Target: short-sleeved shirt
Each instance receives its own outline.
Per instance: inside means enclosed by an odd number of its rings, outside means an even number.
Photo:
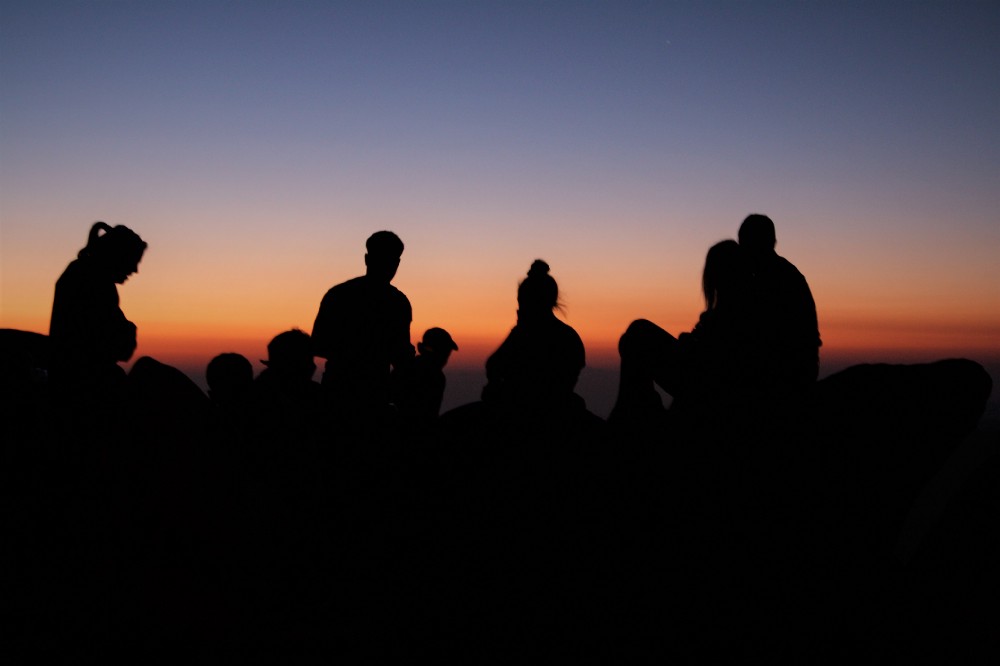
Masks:
[[[415,352],[410,340],[410,326],[412,319],[412,309],[407,296],[390,284],[362,276],[337,285],[330,289],[323,298],[313,327],[312,336],[315,355],[328,359],[322,381],[325,386],[338,388],[345,392],[361,396],[371,396],[374,391],[379,400],[388,401],[388,387],[391,368],[405,365],[412,361]]]

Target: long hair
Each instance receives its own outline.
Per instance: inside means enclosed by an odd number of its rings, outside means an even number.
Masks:
[[[729,239],[715,244],[708,251],[703,272],[702,286],[707,310],[712,310],[718,308],[721,301],[729,301],[736,294],[742,291],[746,286],[749,275],[744,254],[740,246],[736,241]]]

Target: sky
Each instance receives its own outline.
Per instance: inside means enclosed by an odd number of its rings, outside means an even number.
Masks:
[[[580,392],[603,412],[617,366],[616,341],[632,319],[647,318],[676,333],[691,329],[703,308],[699,279],[707,248],[733,236],[747,213],[767,213],[777,224],[778,250],[806,275],[818,306],[824,374],[853,362],[915,362],[960,355],[1000,368],[1000,3],[994,2],[521,2],[89,1],[0,1],[0,327],[47,332],[54,282],[82,247],[94,220],[130,226],[150,245],[137,274],[119,288],[123,311],[139,327],[138,353],[177,365],[201,382],[206,361],[223,350],[244,353],[260,370],[269,338],[294,326],[310,332],[322,296],[331,286],[364,272],[364,241],[374,230],[393,229],[407,245],[395,283],[414,305],[413,340],[432,325],[449,329],[460,347],[448,369],[471,394],[481,388],[482,363],[515,323],[516,286],[536,257],[549,262],[565,306],[560,315],[582,335],[589,357]],[[463,402],[468,394],[450,386],[445,403]]]

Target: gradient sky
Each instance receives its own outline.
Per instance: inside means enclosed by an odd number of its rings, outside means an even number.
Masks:
[[[1000,6],[992,2],[163,2],[4,2],[0,14],[0,326],[47,332],[54,282],[83,245],[94,220],[131,226],[151,245],[137,275],[120,288],[123,310],[139,327],[139,353],[199,369],[217,352],[235,350],[257,361],[271,336],[294,326],[310,331],[321,297],[330,286],[363,272],[364,240],[375,229],[394,229],[407,245],[395,283],[413,302],[413,339],[431,325],[450,329],[460,346],[453,365],[479,367],[515,323],[515,287],[535,257],[548,261],[563,293],[565,319],[583,336],[591,365],[615,368],[617,338],[633,318],[646,317],[675,332],[691,329],[700,311],[699,276],[707,247],[734,234],[748,212],[768,213],[778,228],[778,250],[806,274],[818,305],[825,360],[891,360],[963,355],[985,361],[1000,357]]]

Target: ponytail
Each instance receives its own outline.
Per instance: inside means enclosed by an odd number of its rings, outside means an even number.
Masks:
[[[93,255],[95,250],[98,246],[100,239],[107,235],[112,229],[108,224],[102,221],[97,221],[92,226],[88,235],[87,245],[78,253],[78,258],[82,258]],[[99,233],[103,231],[103,236]]]
[[[147,245],[138,235],[129,228],[123,225],[117,225],[113,227],[102,221],[97,221],[92,226],[88,235],[87,245],[78,253],[78,258],[103,259],[109,256],[127,254],[137,254],[141,256]]]

